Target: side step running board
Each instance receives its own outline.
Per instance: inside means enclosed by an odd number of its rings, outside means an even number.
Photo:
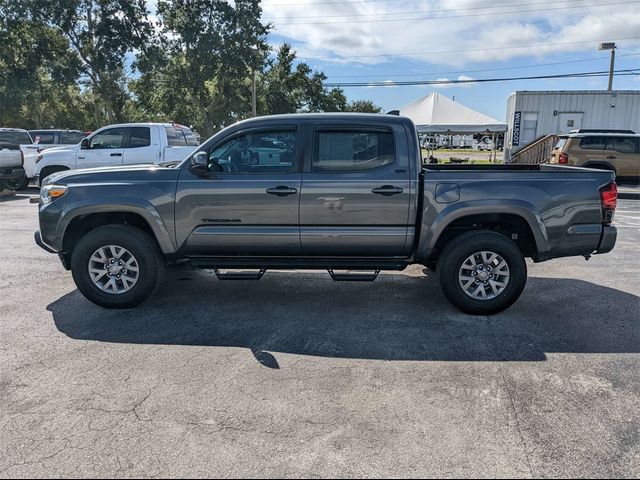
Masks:
[[[254,273],[255,272],[248,272],[244,271],[238,272],[222,272],[218,269],[214,269],[215,274],[219,280],[260,280],[266,272],[268,270],[263,268]]]
[[[334,281],[374,281],[380,273],[380,270],[376,270],[371,273],[335,273],[333,269],[327,269],[329,274]]]

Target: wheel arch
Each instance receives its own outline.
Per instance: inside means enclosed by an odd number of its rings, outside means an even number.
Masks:
[[[489,205],[459,206],[455,205],[451,210],[447,209],[440,213],[426,233],[423,247],[419,249],[423,261],[436,259],[449,241],[461,234],[473,230],[484,229],[498,232],[514,240],[525,256],[536,258],[538,254],[549,250],[549,243],[545,225],[533,209],[525,205]]]

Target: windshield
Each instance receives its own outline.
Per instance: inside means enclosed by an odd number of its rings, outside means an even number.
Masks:
[[[567,141],[567,137],[560,137],[558,140],[558,141],[554,147],[554,149],[562,149],[565,145]]]
[[[17,145],[26,144],[32,144],[31,136],[25,131],[0,131],[0,143],[7,144]]]

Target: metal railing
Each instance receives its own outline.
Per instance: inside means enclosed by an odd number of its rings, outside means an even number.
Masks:
[[[538,138],[522,149],[511,155],[509,163],[536,165],[547,161],[551,156],[554,147],[558,139],[558,135],[554,134],[550,134]]]

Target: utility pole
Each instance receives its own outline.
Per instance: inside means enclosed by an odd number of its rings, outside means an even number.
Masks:
[[[256,117],[257,115],[257,104],[256,83],[256,71],[255,67],[252,71],[252,117]]]
[[[606,43],[601,43],[599,46],[599,50],[611,50],[610,63],[608,86],[607,91],[612,91],[613,81],[614,70],[615,58],[615,50],[616,46],[614,42],[610,42]]]

